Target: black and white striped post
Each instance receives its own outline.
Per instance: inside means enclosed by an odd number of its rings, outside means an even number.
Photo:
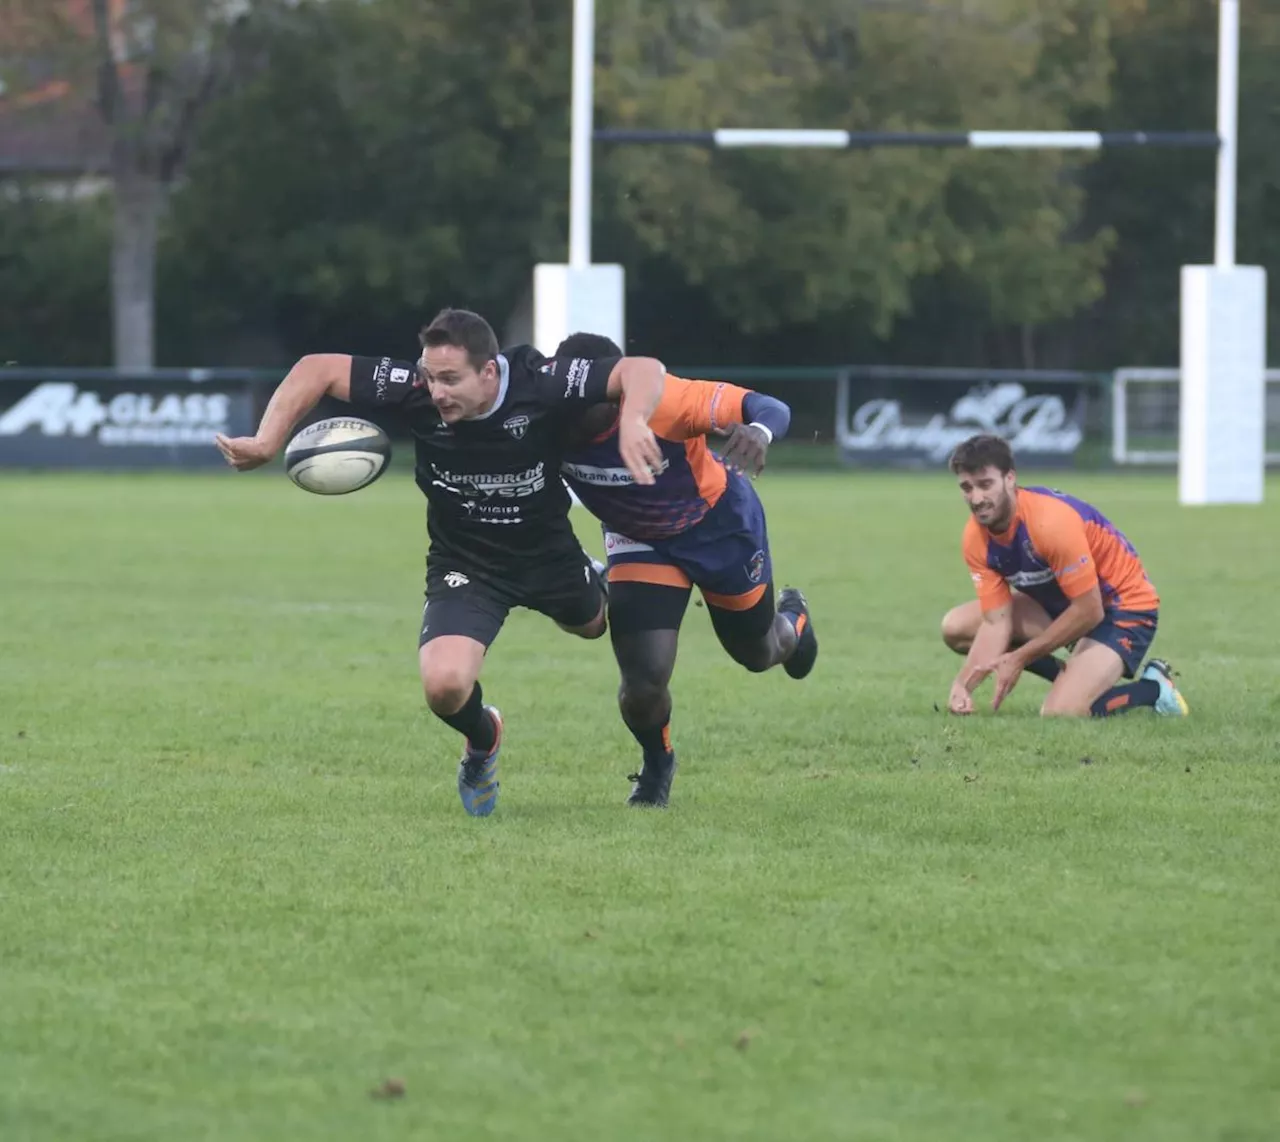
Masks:
[[[1010,131],[980,130],[961,132],[887,132],[832,129],[770,129],[724,128],[706,130],[613,129],[598,129],[592,134],[596,142],[620,144],[680,144],[726,149],[756,148],[865,149],[888,147],[924,147],[933,148],[1095,150],[1113,147],[1217,148],[1221,142],[1216,131]]]

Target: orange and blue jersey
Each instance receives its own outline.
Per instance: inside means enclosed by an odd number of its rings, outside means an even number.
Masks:
[[[995,535],[970,516],[963,535],[963,553],[984,612],[1010,604],[1012,588],[1036,600],[1053,619],[1062,613],[1072,600],[1098,587],[1108,620],[1154,620],[1160,600],[1131,541],[1093,505],[1059,491],[1043,487],[1017,488],[1016,512],[1008,530]]]
[[[616,423],[607,431],[563,457],[562,476],[588,510],[610,529],[640,540],[666,539],[682,533],[701,521],[723,496],[732,474],[708,446],[704,435],[743,421],[743,401],[749,390],[719,382],[690,381],[667,375],[661,400],[649,422],[664,458],[653,485],[636,485],[620,455]]]
[[[773,578],[764,510],[749,480],[727,467],[708,445],[705,435],[744,421],[744,403],[751,391],[722,382],[692,381],[668,375],[661,400],[649,422],[662,453],[663,463],[652,485],[637,485],[620,457],[616,422],[608,431],[564,454],[560,473],[583,504],[603,525],[610,582],[638,582],[686,589],[697,584],[710,605],[731,610],[746,610],[761,600]]]

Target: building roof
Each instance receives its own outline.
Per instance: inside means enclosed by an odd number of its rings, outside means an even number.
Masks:
[[[0,41],[21,47],[26,40],[28,47],[19,60],[33,64],[31,70],[50,73],[28,87],[0,96],[0,175],[27,173],[43,175],[97,174],[108,170],[110,137],[95,105],[95,91],[78,89],[69,76],[58,76],[56,62],[46,63],[24,28],[12,26],[6,29],[0,15]],[[59,6],[67,28],[88,38],[94,34],[91,0],[51,0]],[[125,0],[110,0],[110,14],[114,24],[123,16]],[[10,9],[9,18],[18,21]]]

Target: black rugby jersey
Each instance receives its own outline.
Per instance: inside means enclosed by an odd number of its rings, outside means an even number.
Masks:
[[[464,557],[474,563],[512,566],[563,549],[564,543],[578,544],[568,518],[570,499],[558,472],[565,429],[590,406],[605,401],[608,379],[619,358],[545,358],[530,346],[521,345],[499,354],[500,390],[492,410],[480,417],[444,424],[413,362],[388,358],[354,357],[351,365],[350,396],[352,406],[393,413],[415,440],[415,480],[428,500],[428,529],[432,552]]]

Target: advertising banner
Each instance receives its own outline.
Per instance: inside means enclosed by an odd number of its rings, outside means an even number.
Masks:
[[[214,434],[242,435],[254,432],[253,388],[243,380],[213,380],[194,384],[187,380],[120,376],[94,380],[91,373],[72,379],[17,379],[0,375],[0,467],[53,468],[215,468],[225,463],[213,444]]]
[[[854,465],[923,468],[944,468],[953,449],[964,440],[980,432],[998,435],[1010,442],[1019,466],[1071,466],[1085,433],[1088,385],[1070,374],[1048,379],[1045,374],[993,374],[986,378],[976,370],[886,370],[848,371],[838,380],[836,437],[843,461]]]

